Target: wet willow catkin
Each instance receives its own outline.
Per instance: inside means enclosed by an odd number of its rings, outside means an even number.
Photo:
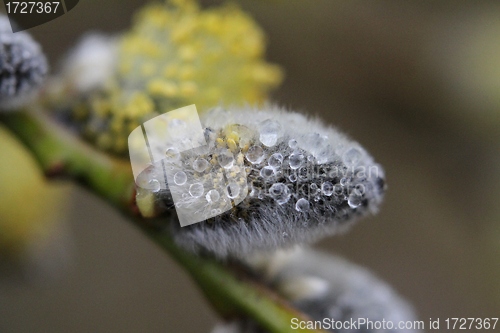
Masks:
[[[385,187],[383,170],[361,146],[334,129],[297,113],[258,103],[265,99],[267,92],[281,81],[281,69],[264,61],[264,34],[254,21],[234,5],[201,9],[192,0],[172,0],[148,6],[139,13],[131,30],[120,37],[88,36],[68,58],[62,74],[54,80],[49,91],[59,109],[59,116],[70,122],[100,149],[126,156],[129,134],[141,125],[159,115],[194,103],[202,116],[203,134],[209,151],[201,153],[181,153],[174,147],[163,147],[162,155],[173,163],[167,171],[157,164],[153,165],[145,176],[148,186],[138,190],[137,204],[144,216],[170,215],[179,218],[193,216],[198,223],[182,227],[178,223],[172,223],[174,239],[179,245],[194,252],[209,252],[221,258],[230,256],[241,257],[257,250],[270,250],[299,243],[311,242],[344,230],[360,217],[376,211],[382,200]],[[173,173],[167,188],[160,185],[167,172]],[[184,131],[171,123],[168,131]],[[243,107],[244,102],[258,107]],[[65,103],[65,98],[77,101]]]
[[[165,147],[165,159],[172,160],[168,167],[175,176],[166,189],[161,189],[160,184],[165,171],[161,165],[154,166],[142,181],[149,184],[151,188],[139,190],[137,201],[145,216],[162,209],[164,214],[174,214],[175,209],[180,209],[194,220],[198,216],[211,216],[204,221],[183,227],[177,222],[173,223],[175,241],[183,247],[195,252],[209,251],[219,257],[235,256],[242,257],[257,250],[270,250],[298,243],[311,242],[323,237],[337,233],[352,225],[359,217],[376,212],[382,200],[385,188],[383,170],[361,146],[333,128],[324,125],[321,121],[273,106],[267,106],[262,108],[215,108],[202,115],[201,120],[208,149],[204,154],[181,154],[172,147]]]

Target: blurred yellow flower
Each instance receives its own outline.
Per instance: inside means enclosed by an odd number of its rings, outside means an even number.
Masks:
[[[265,100],[269,91],[282,82],[282,71],[278,66],[267,63],[264,59],[265,43],[264,33],[253,19],[233,3],[216,8],[200,9],[195,0],[168,0],[147,6],[138,13],[132,28],[116,41],[117,47],[109,49],[116,53],[117,62],[114,72],[97,88],[90,93],[87,113],[84,119],[84,133],[102,149],[121,154],[126,152],[126,140],[132,128],[160,113],[166,112],[190,104],[195,104],[200,112],[217,105],[242,104],[246,103],[255,104]]]

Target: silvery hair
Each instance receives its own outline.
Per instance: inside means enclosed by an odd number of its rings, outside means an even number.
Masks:
[[[204,164],[203,171],[205,177],[217,179],[218,184],[229,184],[227,188],[218,188],[215,196],[206,187],[193,197],[192,188],[196,180],[186,182],[181,186],[171,186],[166,190],[155,194],[160,204],[173,213],[172,194],[182,199],[174,204],[192,209],[193,214],[203,210],[214,211],[219,207],[213,203],[230,202],[231,194],[238,193],[242,202],[201,222],[182,227],[173,222],[173,232],[175,240],[179,245],[194,252],[209,252],[221,258],[230,256],[241,257],[256,251],[268,251],[301,243],[309,243],[323,237],[344,231],[360,217],[377,212],[385,191],[385,178],[383,170],[361,146],[334,128],[326,125],[321,121],[272,105],[268,105],[262,108],[236,107],[227,109],[215,108],[203,115],[201,120],[209,150],[207,154],[200,156],[184,156],[180,162],[183,166],[182,181],[186,178],[184,174],[192,175],[189,179],[199,179],[197,171],[201,159]],[[237,178],[234,182],[224,179],[223,172],[230,174],[233,170],[245,170],[245,177]]]
[[[47,61],[38,43],[26,32],[21,32],[13,33],[8,18],[0,13],[0,110],[6,110],[18,108],[30,101],[36,93],[41,85],[48,71],[48,66]]]
[[[356,332],[375,333],[420,332],[417,327],[401,329],[397,326],[401,323],[416,323],[416,316],[410,304],[396,293],[388,284],[376,277],[366,269],[351,263],[342,258],[309,249],[296,249],[292,251],[279,251],[272,255],[251,259],[249,265],[262,274],[269,285],[287,299],[298,309],[310,317],[311,321],[322,321],[326,319],[349,323],[364,319],[368,323],[356,326],[337,329],[321,326],[333,332],[339,333]],[[268,332],[251,319],[242,319],[218,325],[212,333],[264,333]],[[387,324],[385,329],[377,326],[376,322],[384,321],[390,322],[395,326],[391,329]]]

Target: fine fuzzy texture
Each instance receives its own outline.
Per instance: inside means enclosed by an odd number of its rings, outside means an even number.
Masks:
[[[182,168],[183,179],[196,179],[178,186],[169,183],[169,188],[155,192],[156,206],[164,206],[172,213],[174,206],[171,196],[183,199],[174,203],[179,207],[190,207],[192,215],[207,212],[219,212],[202,222],[183,227],[173,222],[173,232],[175,240],[180,246],[194,252],[210,252],[220,258],[231,257],[243,257],[257,250],[268,251],[301,243],[308,243],[344,230],[360,217],[377,211],[382,200],[385,187],[383,170],[361,146],[333,128],[326,126],[316,119],[308,119],[303,115],[273,106],[267,106],[262,109],[238,108],[227,110],[216,108],[203,115],[202,120],[209,152],[203,155],[182,155],[178,163]],[[228,181],[223,175],[235,175],[235,181],[229,185],[232,191],[236,189],[239,200],[233,202],[226,188]],[[199,179],[217,179],[212,183],[203,183],[201,192],[194,196],[191,190]],[[200,174],[195,170],[201,159],[207,166]],[[155,181],[153,172],[151,181]]]
[[[0,111],[18,108],[27,103],[35,96],[47,73],[48,67],[46,59],[40,48],[39,44],[33,40],[29,34],[25,32],[21,32],[13,33],[8,19],[5,15],[0,15]]]
[[[326,326],[320,327],[326,330],[339,333],[355,332],[376,333],[419,332],[419,329],[398,329],[399,322],[414,322],[416,317],[412,307],[384,282],[380,280],[365,269],[337,257],[309,249],[305,250],[298,249],[287,253],[281,251],[274,255],[253,259],[249,265],[265,277],[267,283],[290,301],[297,308],[305,313],[314,321],[320,321],[324,324],[324,319],[345,322],[357,321],[362,318],[374,322],[385,320],[395,325],[391,330],[389,324],[384,329],[362,324],[355,327],[348,327],[337,329]],[[251,320],[245,319],[218,326],[212,333],[264,333],[268,332]]]

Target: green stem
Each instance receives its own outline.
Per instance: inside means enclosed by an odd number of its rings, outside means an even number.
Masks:
[[[35,157],[41,168],[49,177],[64,176],[77,181],[127,215],[157,243],[174,257],[177,262],[187,270],[219,313],[225,318],[244,317],[251,317],[271,332],[278,333],[290,332],[292,318],[303,320],[311,320],[306,315],[291,307],[288,303],[266,287],[211,258],[200,257],[185,251],[177,246],[169,233],[147,227],[148,223],[144,223],[144,219],[139,216],[135,207],[133,178],[129,162],[108,156],[92,148],[43,115],[41,110],[31,110],[35,112],[13,113],[0,115],[0,120],[19,138]],[[307,330],[295,330],[299,332],[322,332]]]
[[[134,189],[130,163],[106,155],[96,151],[44,116],[39,112],[27,113],[15,113],[0,115],[0,119],[32,153],[41,168],[49,178],[58,177],[69,177],[81,183],[98,195],[119,209],[126,210],[133,197]]]
[[[302,313],[293,308],[276,294],[256,282],[241,274],[237,274],[220,263],[210,258],[201,258],[178,248],[168,235],[155,233],[150,235],[153,239],[170,253],[190,274],[221,315],[227,318],[238,317],[251,317],[263,325],[271,332],[289,332],[291,328],[291,319],[296,318],[303,320],[312,320]],[[295,330],[299,332],[312,332],[309,330]]]

